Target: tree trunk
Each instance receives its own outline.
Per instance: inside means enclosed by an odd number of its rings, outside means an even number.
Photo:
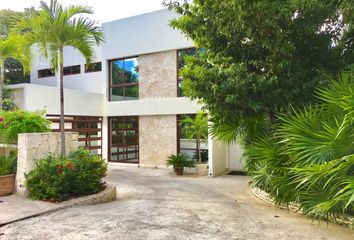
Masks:
[[[63,47],[61,47],[58,54],[58,61],[57,80],[59,81],[60,95],[60,122],[61,142],[61,153],[64,157],[65,153],[65,135],[64,116],[64,96],[63,77]]]
[[[4,64],[4,59],[0,59],[0,69],[1,67],[0,72],[0,111],[2,111],[3,107],[2,109],[3,101],[3,90],[5,77]]]
[[[201,158],[200,143],[200,138],[198,135],[196,140],[197,142],[197,151],[198,161],[196,162],[201,163]]]

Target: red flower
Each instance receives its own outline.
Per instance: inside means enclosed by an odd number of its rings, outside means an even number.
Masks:
[[[3,120],[3,117],[0,117],[0,122],[3,122],[4,118]]]

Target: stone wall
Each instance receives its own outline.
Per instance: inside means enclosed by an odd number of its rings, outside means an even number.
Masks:
[[[139,165],[146,167],[166,167],[166,159],[168,155],[172,154],[176,154],[177,150],[177,134],[176,130],[177,124],[176,115],[165,115],[161,116],[139,116],[139,138],[140,154]]]
[[[26,189],[24,185],[25,179],[25,174],[32,170],[35,165],[34,160],[39,159],[45,158],[49,153],[56,154],[60,154],[61,148],[61,144],[60,133],[48,132],[50,133],[31,133],[19,134],[18,141],[18,158],[17,165],[16,186],[16,190],[17,194],[24,196],[26,195]],[[70,132],[65,133],[66,152],[68,153],[74,150],[78,149],[78,133]]]
[[[177,97],[177,73],[176,50],[162,52],[149,54],[139,56],[139,72],[140,76],[139,91],[139,99],[164,98],[170,98]]]

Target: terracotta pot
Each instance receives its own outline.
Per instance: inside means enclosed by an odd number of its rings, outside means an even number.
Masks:
[[[174,170],[177,176],[178,175],[183,175],[184,167],[178,167],[174,166]]]
[[[15,174],[11,174],[11,175],[0,176],[0,196],[4,196],[12,194],[14,189],[15,183]]]
[[[204,176],[208,174],[208,164],[206,163],[196,163],[195,166],[196,172],[198,176]]]

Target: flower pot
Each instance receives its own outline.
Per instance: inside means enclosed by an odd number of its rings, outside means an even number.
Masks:
[[[9,174],[11,175],[0,176],[0,196],[4,196],[12,194],[14,189],[15,183],[15,174]]]
[[[178,167],[174,166],[174,171],[176,174],[177,175],[183,175],[184,167]]]
[[[198,176],[204,176],[208,174],[208,164],[206,163],[196,163],[195,166],[196,172]]]

